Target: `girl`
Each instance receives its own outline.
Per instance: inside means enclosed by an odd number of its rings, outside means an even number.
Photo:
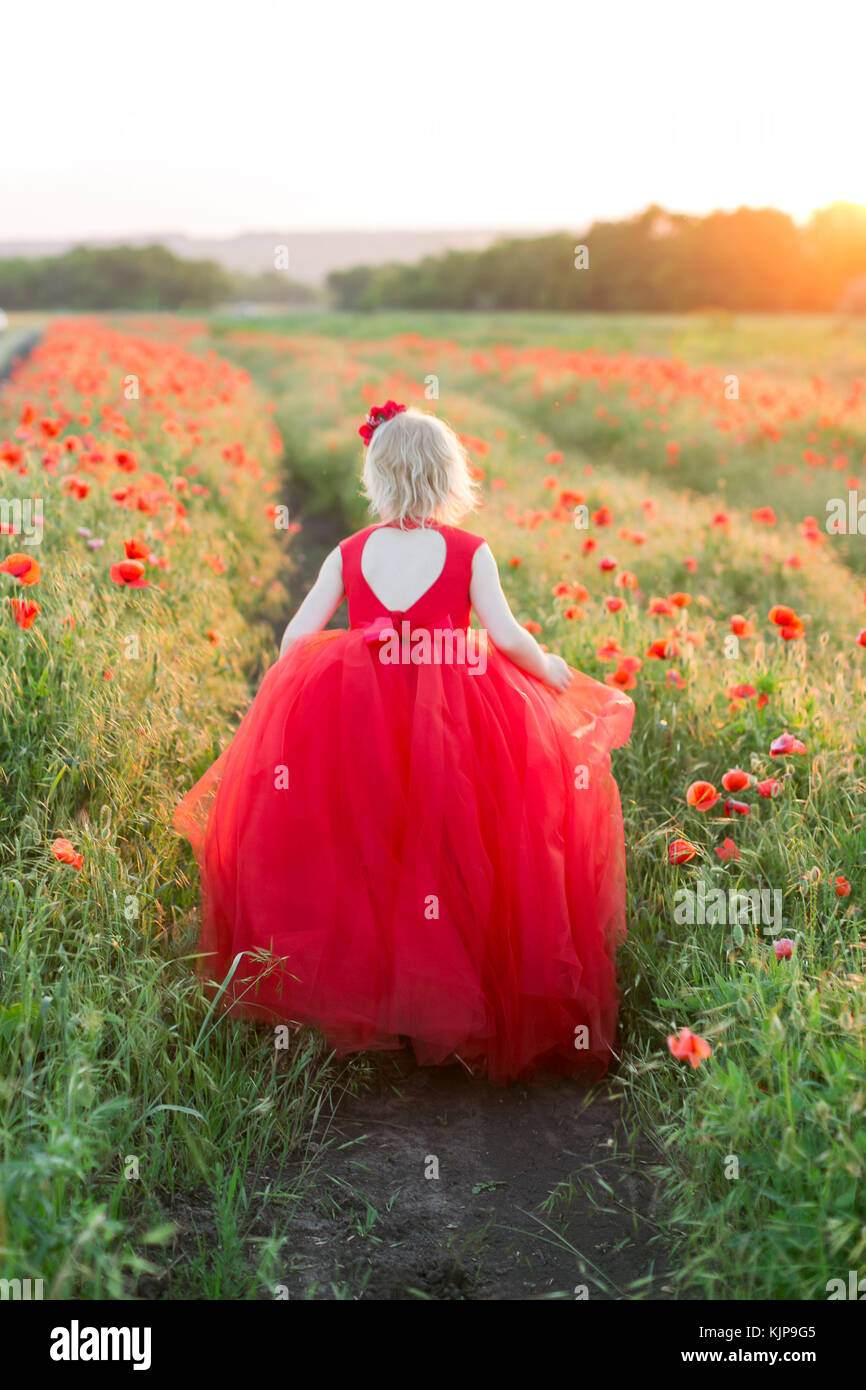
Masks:
[[[193,842],[204,890],[201,949],[211,978],[230,979],[225,997],[246,1015],[315,1025],[338,1051],[398,1048],[408,1039],[421,1065],[459,1059],[496,1082],[527,1076],[540,1069],[601,1075],[612,1057],[617,1007],[614,951],[625,933],[623,832],[618,792],[610,771],[609,749],[627,742],[635,709],[628,696],[569,668],[561,657],[545,652],[511,614],[490,549],[481,537],[454,525],[476,504],[466,456],[454,432],[438,418],[390,401],[373,409],[359,432],[368,446],[362,480],[379,521],[338,544],[286,630],[278,662],[269,670],[231,745],[178,806],[174,825]],[[345,596],[349,630],[323,630]],[[472,608],[483,631],[469,628]]]

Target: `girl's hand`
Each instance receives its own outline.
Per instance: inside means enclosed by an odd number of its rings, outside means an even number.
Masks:
[[[549,652],[545,658],[546,671],[545,676],[547,683],[559,692],[564,691],[573,680],[573,673],[563,658]]]

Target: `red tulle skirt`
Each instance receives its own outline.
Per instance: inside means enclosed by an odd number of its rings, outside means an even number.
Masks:
[[[210,980],[223,982],[242,952],[223,1000],[248,1016],[316,1025],[338,1051],[397,1048],[410,1038],[419,1064],[438,1064],[457,1056],[496,1082],[527,1076],[537,1069],[602,1075],[612,1059],[617,1011],[615,947],[625,934],[624,844],[619,794],[610,770],[609,750],[628,740],[635,708],[627,696],[578,672],[566,694],[556,694],[489,646],[486,672],[473,675],[467,665],[385,665],[363,631],[343,629],[303,639],[269,670],[231,745],[177,807],[174,826],[191,840],[201,872],[203,969]]]

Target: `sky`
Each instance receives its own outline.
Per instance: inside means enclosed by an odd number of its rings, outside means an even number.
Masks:
[[[482,0],[371,0],[367,2],[163,0],[128,6],[116,0],[45,0],[39,5],[6,5],[0,38],[4,117],[0,134],[0,240],[108,237],[151,231],[224,236],[247,230],[530,228],[584,229],[595,218],[625,216],[655,202],[683,213],[772,204],[803,220],[813,209],[839,199],[866,204],[862,68],[866,21],[858,3],[830,0],[817,7],[775,0],[633,3],[536,0],[528,6]]]

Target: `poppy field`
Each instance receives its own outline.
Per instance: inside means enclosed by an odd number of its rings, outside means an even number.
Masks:
[[[246,1222],[249,1147],[294,1146],[327,1093],[325,1056],[311,1037],[297,1050],[279,1084],[292,1093],[282,1111],[271,1104],[273,1057],[248,1030],[216,1031],[190,966],[196,938],[197,883],[170,827],[174,803],[213,757],[270,654],[269,606],[282,614],[289,599],[279,580],[283,556],[264,512],[277,481],[281,450],[265,403],[242,369],[216,357],[197,325],[139,324],[126,332],[95,323],[55,322],[0,394],[3,486],[0,671],[0,857],[0,1149],[0,1237],[3,1277],[43,1281],[44,1298],[160,1297],[176,1264],[175,1296],[241,1298],[259,1286],[269,1247],[249,1270],[238,1231]],[[219,1253],[205,1257],[197,1232],[217,1223]],[[201,1217],[169,1220],[166,1211],[188,1206],[195,1193]]]
[[[625,814],[630,934],[620,954],[620,1054],[609,1085],[655,1145],[670,1291],[682,1298],[826,1299],[832,1282],[865,1265],[866,933],[863,929],[866,553],[866,331],[836,340],[824,321],[443,316],[393,315],[243,323],[56,321],[0,393],[0,782],[4,811],[0,840],[0,1239],[5,1277],[45,1277],[52,1297],[260,1297],[290,1250],[292,1205],[304,1192],[306,1139],[343,1087],[363,1083],[364,1061],[336,1064],[314,1035],[301,1030],[278,1064],[269,1036],[216,1018],[191,970],[198,888],[191,855],[170,830],[172,806],[221,750],[278,646],[275,633],[303,594],[298,554],[309,531],[325,549],[368,520],[359,485],[359,423],[372,403],[391,398],[438,412],[460,433],[482,490],[483,508],[467,522],[490,542],[517,619],[573,665],[631,694],[637,710],[632,741],[613,756]],[[273,1188],[273,1164],[300,1153],[292,1188]]]
[[[297,320],[287,335],[227,325],[220,342],[274,394],[278,424],[306,499],[323,510],[340,508],[345,530],[367,523],[355,478],[358,410],[388,397],[440,412],[460,433],[483,489],[484,507],[471,524],[490,542],[516,615],[544,643],[583,670],[629,691],[638,707],[632,741],[613,756],[625,810],[630,936],[620,958],[623,1006],[619,1086],[658,1144],[680,1288],[707,1299],[827,1298],[827,1283],[862,1267],[864,1256],[864,949],[860,896],[866,832],[862,720],[866,642],[863,536],[837,525],[866,495],[866,337],[802,321],[714,322],[561,319],[536,327],[531,318],[430,317],[429,326],[341,318],[311,334]],[[671,341],[688,346],[692,361],[670,351]]]

